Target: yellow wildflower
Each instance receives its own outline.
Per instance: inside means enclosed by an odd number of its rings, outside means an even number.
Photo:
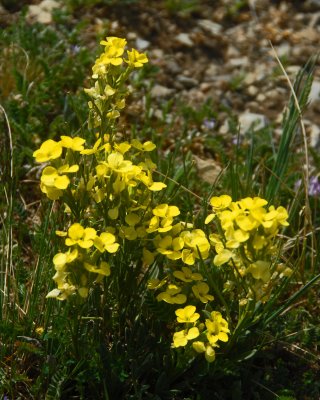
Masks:
[[[174,271],[173,275],[177,278],[185,282],[189,282],[201,280],[203,279],[202,275],[199,273],[193,273],[191,269],[187,267],[182,267],[182,270],[180,271]]]
[[[201,314],[196,313],[196,307],[191,305],[189,305],[185,307],[186,308],[176,310],[175,313],[177,317],[177,321],[180,323],[193,323],[197,321],[199,319],[200,315]]]
[[[135,68],[139,68],[143,67],[143,64],[148,62],[148,59],[145,53],[139,53],[137,50],[133,49],[130,51],[127,50],[128,60],[125,60],[125,62],[127,62],[129,66]]]
[[[92,228],[84,228],[78,223],[73,223],[68,230],[68,236],[65,241],[65,244],[68,246],[78,245],[82,248],[86,249],[91,247],[92,245],[93,247],[94,240],[96,237],[96,230]]]
[[[246,272],[251,273],[251,275],[255,278],[253,279],[261,280],[265,283],[269,281],[271,277],[270,268],[270,262],[262,261],[263,260],[259,260],[249,265],[251,266],[247,268]]]
[[[55,200],[62,195],[62,190],[64,190],[70,185],[70,181],[67,175],[61,175],[67,173],[73,173],[78,171],[79,167],[78,165],[74,165],[70,167],[68,165],[64,165],[57,170],[56,168],[49,166],[44,169],[40,181],[41,181],[40,185],[41,191],[45,193],[51,200]]]
[[[98,268],[96,266],[85,262],[84,265],[85,269],[90,272],[96,273],[105,276],[109,276],[111,272],[110,271],[110,266],[107,262],[103,261],[102,260]]]
[[[116,243],[116,238],[112,233],[108,232],[102,232],[100,236],[96,236],[95,235],[93,244],[102,254],[105,250],[106,251],[110,253],[116,253],[119,248],[119,243]]]
[[[132,139],[131,141],[131,145],[135,148],[141,151],[145,151],[148,152],[153,151],[156,147],[156,145],[150,141],[148,141],[142,144],[139,140],[135,139]]]
[[[210,248],[210,245],[203,231],[199,229],[196,229],[192,231],[185,231],[181,232],[180,236],[184,241],[186,248],[182,252],[182,260],[185,264],[189,265],[193,265],[196,259],[201,257],[202,259],[206,259],[208,256]]]
[[[174,217],[179,215],[180,214],[180,210],[175,206],[170,206],[167,204],[161,204],[157,206],[152,211],[154,215],[163,218],[170,217]]]
[[[117,49],[117,55],[120,56],[124,53],[124,49],[127,43],[127,40],[122,38],[114,37],[106,37],[106,40],[99,41],[101,42],[99,43],[107,48],[112,47],[116,49]]]
[[[212,346],[207,343],[206,344],[200,341],[195,341],[197,342],[193,342],[192,345],[193,349],[198,353],[205,353],[205,357],[208,362],[210,363],[214,361],[215,359],[215,352]],[[216,346],[217,345],[213,346],[216,347]]]
[[[194,339],[198,337],[200,333],[197,327],[193,327],[191,328],[192,329],[179,331],[174,333],[173,338],[173,343],[172,347],[176,348],[179,347],[183,347],[187,345],[188,341]]]
[[[171,230],[174,217],[180,214],[180,210],[175,206],[170,206],[167,204],[161,204],[156,207],[152,210],[154,217],[151,218],[147,232],[149,233],[157,231],[160,232],[166,232]],[[150,187],[149,188],[151,191]]]
[[[210,313],[212,314],[210,319],[206,319],[205,324],[207,328],[207,338],[209,342],[211,345],[215,345],[218,340],[225,342],[229,341],[228,340],[228,336],[227,333],[229,333],[228,324],[226,320],[222,318],[222,316],[220,312],[214,311]]]
[[[204,282],[198,282],[198,283],[192,286],[192,290],[196,298],[197,298],[203,303],[208,303],[206,302],[211,301],[215,298],[212,295],[208,294],[209,290],[209,286]]]
[[[80,152],[80,154],[89,155],[93,154],[103,149],[105,147],[103,146],[99,147],[101,143],[101,138],[99,138],[95,143],[93,148],[89,149],[85,149]]]
[[[60,143],[62,147],[68,148],[74,151],[76,151],[81,152],[84,148],[83,144],[85,143],[85,139],[78,137],[72,137],[74,138],[67,136],[61,136],[61,140]]]
[[[165,292],[160,292],[162,293],[158,294],[157,299],[159,301],[164,301],[170,304],[181,304],[185,303],[187,299],[186,295],[179,293],[181,292],[181,288],[173,284],[169,284]]]
[[[215,266],[220,266],[226,263],[234,256],[233,252],[227,249],[223,249],[215,256],[213,261]]]
[[[50,160],[59,158],[61,156],[62,152],[62,147],[60,143],[50,139],[42,143],[41,147],[33,153],[33,157],[35,157],[36,161],[39,162],[45,162]]]
[[[73,249],[71,252],[69,251],[66,253],[57,253],[53,258],[53,263],[55,267],[56,270],[63,270],[66,264],[73,262],[78,256],[78,251],[77,249]]]
[[[159,253],[164,255],[171,260],[176,260],[181,258],[181,251],[180,251],[183,247],[184,243],[182,238],[178,237],[179,238],[172,238],[172,237],[168,235],[158,241],[157,246],[157,250]]]
[[[215,196],[210,199],[210,203],[214,210],[221,210],[227,208],[231,204],[232,200],[232,198],[228,195],[223,195],[218,197],[216,196]]]
[[[149,265],[153,264],[155,258],[154,253],[145,248],[143,248],[143,262],[147,265]],[[138,228],[137,232],[138,234],[138,237],[140,233]]]
[[[166,284],[167,280],[166,278],[161,280],[161,282],[158,278],[148,279],[148,283],[147,285],[148,289],[153,290],[155,290],[161,287]]]

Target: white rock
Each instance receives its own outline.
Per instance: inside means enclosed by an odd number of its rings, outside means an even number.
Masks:
[[[37,22],[45,24],[50,24],[52,21],[52,14],[49,12],[42,11],[42,12],[38,14],[37,19],[36,17]]]
[[[149,54],[151,55],[150,58],[152,57],[154,59],[159,59],[159,60],[163,59],[164,55],[164,53],[162,49],[152,49],[150,53]]]
[[[176,41],[181,44],[190,47],[192,47],[194,44],[189,35],[190,34],[184,33],[179,33],[175,38]]]
[[[205,73],[205,81],[214,81],[216,76],[218,75],[221,70],[223,70],[223,67],[220,66],[215,64],[210,64],[206,70]]]
[[[119,29],[119,22],[115,20],[113,21],[112,21],[110,25],[110,29],[111,31],[115,31],[115,30]]]
[[[257,96],[256,100],[261,103],[265,101],[266,99],[266,95],[263,93],[259,93]]]
[[[221,33],[222,27],[221,25],[214,22],[210,20],[204,19],[200,20],[199,19],[198,25],[205,30],[213,35],[217,35]]]
[[[137,38],[136,41],[136,46],[139,51],[142,51],[146,49],[150,46],[150,42],[146,40],[139,38]]]
[[[229,132],[230,129],[229,124],[227,120],[225,120],[223,124],[220,126],[219,131],[220,134],[227,134],[225,133]]]
[[[159,120],[165,120],[166,123],[171,123],[173,120],[173,118],[171,114],[164,114],[163,110],[157,109],[156,110],[152,110],[152,115],[153,115]]]
[[[173,92],[173,89],[168,88],[157,84],[152,88],[150,93],[152,98],[165,98],[171,96]]]
[[[128,40],[136,40],[137,36],[138,35],[134,32],[128,32],[127,35],[126,34]]]
[[[234,67],[236,67],[247,66],[249,63],[249,58],[247,56],[243,56],[245,57],[235,58],[229,59],[228,64]]]
[[[259,91],[258,87],[254,86],[255,85],[250,85],[247,90],[248,90],[248,94],[252,96],[256,96],[257,95]]]
[[[187,76],[181,75],[180,74],[177,78],[177,81],[182,84],[185,88],[189,89],[193,87],[198,85],[200,83],[195,79]]]
[[[221,168],[217,163],[217,162],[212,159],[202,159],[195,155],[193,155],[193,159],[197,168],[198,176],[200,179],[210,184],[214,184],[216,181],[218,177],[221,172]]]
[[[169,59],[166,63],[166,67],[169,72],[173,74],[177,74],[181,73],[181,68],[177,62],[173,59]]]
[[[265,127],[267,123],[265,115],[253,113],[247,111],[245,112],[239,116],[240,134],[244,134],[246,132],[251,128],[255,131],[261,129]]]
[[[50,24],[52,21],[52,10],[61,6],[57,1],[51,0],[44,0],[38,5],[30,5],[28,9],[28,12],[26,17],[29,22],[34,23],[32,22],[37,22],[45,24]]]
[[[27,15],[32,17],[37,16],[40,12],[41,14],[42,8],[38,5],[30,5],[28,9],[28,13]]]
[[[240,50],[235,47],[229,44],[226,52],[226,57],[227,59],[240,57],[241,55]]]
[[[310,128],[310,143],[311,147],[316,147],[320,142],[320,129],[317,125],[313,124],[312,124]]]
[[[45,11],[38,5],[30,5],[28,11],[27,15],[26,17],[29,22],[34,23],[32,22],[37,22],[45,24],[48,24],[52,22],[52,16],[50,12]]]
[[[299,71],[301,67],[297,65],[292,65],[287,67],[286,68],[286,72],[289,74],[295,75],[298,74]]]
[[[62,6],[57,2],[58,1],[53,0],[44,0],[39,4],[42,9],[51,12],[53,9],[58,8]]]
[[[275,49],[278,57],[282,57],[290,54],[291,50],[291,47],[289,43],[287,42],[283,42],[279,47],[278,45]]]
[[[309,96],[309,103],[311,104],[315,102],[320,100],[319,93],[320,95],[320,81],[313,81],[311,88],[311,90]]]

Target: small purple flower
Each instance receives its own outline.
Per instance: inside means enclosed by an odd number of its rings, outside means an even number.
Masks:
[[[81,48],[80,46],[76,45],[72,45],[71,48],[71,53],[74,55],[78,54],[80,52]]]
[[[240,145],[242,143],[243,139],[243,137],[239,135],[235,137],[233,137],[232,142],[233,145]]]
[[[301,185],[302,181],[301,179],[300,179],[296,181],[294,185],[294,190],[296,193],[299,189]]]
[[[309,187],[308,192],[310,196],[319,196],[320,194],[320,183],[317,176],[314,176],[310,178],[309,183]]]
[[[320,195],[320,184],[319,180],[317,176],[311,176],[309,180],[308,192],[309,196],[315,197]],[[297,192],[301,186],[302,182],[302,180],[300,179],[296,181],[294,187],[294,191]]]
[[[210,129],[209,130],[214,128],[216,124],[216,120],[212,118],[210,119],[206,118],[203,120],[203,124],[206,129]]]

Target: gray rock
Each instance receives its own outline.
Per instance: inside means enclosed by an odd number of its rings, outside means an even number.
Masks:
[[[188,47],[192,47],[194,44],[190,37],[188,33],[179,33],[175,38],[176,42],[177,42],[183,45]]]
[[[139,51],[142,51],[146,49],[150,46],[150,42],[141,38],[137,38],[136,41],[136,46]]]
[[[310,143],[311,147],[315,147],[319,146],[320,142],[320,129],[317,125],[313,124],[311,124],[310,129]]]
[[[152,49],[149,54],[150,54],[150,58],[162,60],[160,59],[163,59],[164,55],[164,53],[162,49]]]
[[[128,32],[127,35],[126,34],[128,40],[136,40],[137,36],[138,35],[134,32]]]
[[[170,124],[173,120],[173,118],[171,114],[164,114],[162,110],[158,109],[154,110],[152,110],[152,115],[158,119],[159,120],[165,120],[166,123]]]
[[[283,42],[279,47],[278,45],[275,49],[278,56],[278,57],[282,57],[290,54],[291,50],[291,47],[289,43],[287,42]]]
[[[200,20],[199,19],[198,25],[206,31],[212,34],[213,35],[219,35],[222,30],[222,26],[210,20],[204,19]]]
[[[243,67],[248,65],[249,63],[249,58],[247,56],[243,56],[245,57],[233,58],[228,61],[228,64],[234,67]]]
[[[255,85],[250,85],[247,90],[248,90],[248,94],[252,96],[256,96],[257,95],[259,91],[258,87],[254,86]]]
[[[214,184],[216,181],[222,170],[218,163],[212,159],[202,159],[196,155],[192,155],[193,159],[195,163],[198,175],[199,178],[204,181],[210,184]]]
[[[309,96],[309,103],[311,104],[315,102],[320,100],[320,95],[319,97],[320,91],[320,81],[316,81],[316,80],[312,82],[311,90]]]
[[[177,74],[181,73],[181,68],[177,62],[173,59],[169,60],[168,60],[165,65],[168,71],[173,74]]]
[[[161,85],[156,84],[153,88],[152,88],[150,93],[152,98],[166,98],[172,95],[174,91],[174,90]]]
[[[267,121],[265,116],[261,114],[252,113],[248,111],[245,112],[239,116],[240,134],[244,134],[246,132],[250,129],[257,130],[264,128],[267,124]]]
[[[182,75],[180,75],[177,77],[177,81],[182,84],[185,88],[189,89],[194,87],[198,85],[199,83],[196,79]]]
[[[205,72],[205,76],[204,80],[208,82],[210,82],[214,81],[216,77],[223,68],[216,64],[210,64],[206,70]]]

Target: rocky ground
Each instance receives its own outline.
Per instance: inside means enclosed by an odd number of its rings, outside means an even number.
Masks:
[[[274,124],[276,133],[281,134],[280,125],[284,108],[290,95],[290,88],[276,58],[280,59],[291,80],[311,56],[316,55],[319,50],[320,12],[320,2],[316,0],[300,1],[240,0],[156,1],[94,1],[64,2],[45,0],[29,2],[27,16],[31,24],[37,21],[47,24],[54,24],[51,15],[53,9],[61,9],[70,3],[75,6],[68,8],[74,20],[84,20],[87,24],[82,33],[84,42],[96,49],[96,32],[106,32],[110,36],[126,37],[130,45],[147,52],[152,65],[157,67],[152,82],[151,96],[153,105],[151,111],[154,117],[161,116],[161,104],[170,99],[182,100],[193,107],[198,107],[210,99],[219,112],[215,122],[210,122],[220,134],[226,133],[229,128],[223,106],[239,118],[240,132],[244,134],[256,120],[256,130],[270,123]],[[319,68],[316,72],[310,96],[310,105],[304,116],[304,120],[311,146],[315,147],[320,144],[320,73]],[[21,7],[27,5],[24,1],[4,2],[0,14],[0,20],[8,22],[18,17]],[[140,115],[142,105],[137,102],[130,109],[131,115]]]
[[[239,117],[241,134],[245,132],[255,120],[258,120],[257,129],[269,122],[274,123],[279,128],[283,111],[290,94],[290,89],[286,78],[283,74],[276,59],[277,54],[292,81],[302,66],[319,51],[320,23],[320,3],[316,1],[283,1],[253,0],[246,2],[222,0],[218,1],[198,1],[198,7],[173,10],[156,1],[137,2],[128,7],[118,6],[113,8],[97,7],[92,21],[97,30],[107,23],[109,30],[108,35],[117,35],[128,38],[131,45],[148,52],[151,63],[159,67],[151,93],[154,102],[160,103],[165,99],[176,98],[196,107],[211,99],[215,105],[224,105]],[[304,119],[312,147],[319,144],[320,124],[320,71],[317,69],[310,96],[310,105]],[[229,128],[224,114],[220,113],[216,122],[220,133],[226,132]]]

